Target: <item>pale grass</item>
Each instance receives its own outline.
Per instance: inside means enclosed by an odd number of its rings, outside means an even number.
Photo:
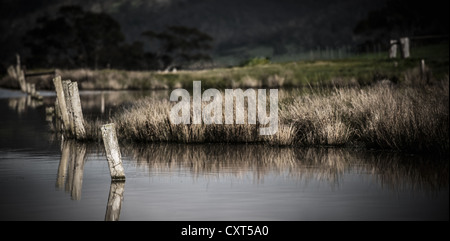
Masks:
[[[328,89],[313,89],[305,93],[298,92],[295,97],[284,94],[280,95],[279,124],[278,132],[271,136],[263,136],[259,135],[260,124],[252,125],[248,124],[232,125],[213,124],[209,125],[201,124],[175,125],[170,122],[169,113],[174,103],[169,101],[146,98],[135,103],[130,107],[124,109],[112,117],[110,121],[117,124],[119,139],[140,142],[217,143],[264,143],[269,145],[290,146],[365,146],[371,148],[391,149],[418,152],[449,152],[449,109],[448,78],[432,86],[415,87],[394,85],[384,83],[366,87],[352,87]],[[87,128],[88,131],[96,128]]]

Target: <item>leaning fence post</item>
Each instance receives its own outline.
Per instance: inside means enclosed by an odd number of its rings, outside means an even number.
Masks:
[[[25,88],[27,90],[24,92],[28,95],[31,94],[31,84],[30,83],[26,83],[25,87],[26,86]]]
[[[74,120],[72,103],[71,101],[71,97],[69,91],[69,86],[71,82],[70,80],[63,80],[62,82],[62,86],[64,94],[64,97],[68,114],[69,122],[68,130],[70,131],[70,135],[76,136]]]
[[[84,139],[86,136],[86,132],[84,126],[84,121],[79,94],[77,82],[72,82],[70,83],[69,84],[69,89],[70,101],[72,108],[73,120],[76,138],[79,139]]]
[[[62,85],[61,76],[57,76],[57,77],[53,79],[53,81],[55,88],[57,96],[59,109],[60,111],[61,119],[62,119],[65,131],[70,131],[70,127],[69,116],[67,110],[64,93]]]
[[[35,84],[30,84],[30,93],[29,93],[33,99],[34,98],[36,97],[36,91]]]
[[[24,71],[21,68],[20,55],[18,54],[16,54],[16,67],[15,69],[17,81],[19,82],[20,87],[22,91],[27,93],[26,88],[26,84]]]
[[[122,165],[121,154],[118,142],[114,123],[109,123],[111,124],[106,124],[101,127],[101,130],[107,158],[111,177],[113,181],[124,181],[125,177],[124,170]]]

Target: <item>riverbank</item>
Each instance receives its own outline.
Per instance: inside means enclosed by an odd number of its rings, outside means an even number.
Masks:
[[[56,74],[70,80],[78,82],[80,90],[148,90],[159,89],[192,88],[192,81],[201,80],[203,88],[243,88],[266,87],[271,88],[309,86],[343,86],[366,85],[382,80],[388,79],[397,83],[422,81],[416,78],[420,73],[421,59],[425,60],[427,69],[433,69],[428,74],[430,79],[443,79],[448,72],[448,44],[415,48],[410,59],[390,59],[385,56],[373,55],[366,55],[345,59],[289,62],[283,63],[270,63],[251,66],[197,70],[185,70],[173,72],[151,71],[132,71],[108,69],[98,70],[81,69],[67,70],[56,70]],[[36,90],[53,90],[52,76],[28,77],[27,82],[36,84]],[[20,85],[14,80],[7,76],[0,79],[0,87],[18,89]],[[33,70],[37,71],[49,71],[47,70]]]
[[[120,141],[143,142],[211,143],[262,143],[278,146],[343,146],[398,150],[409,152],[445,153],[449,151],[449,83],[448,77],[444,80],[428,85],[417,86],[395,84],[387,80],[374,85],[362,87],[346,87],[330,89],[312,88],[280,96],[279,105],[279,126],[276,135],[265,136],[259,135],[259,128],[264,125],[236,124],[229,125],[209,124],[174,124],[170,121],[169,114],[174,102],[149,98],[142,99],[119,111],[108,120],[116,124],[118,136]],[[86,129],[88,139],[101,140],[99,127],[101,123],[97,120],[87,120]]]

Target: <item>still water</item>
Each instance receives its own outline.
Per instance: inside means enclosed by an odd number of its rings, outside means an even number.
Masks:
[[[112,183],[102,143],[81,144],[63,140],[50,132],[51,126],[46,120],[45,107],[52,105],[55,97],[51,92],[44,92],[44,101],[38,104],[17,92],[0,89],[0,191],[0,220],[449,220],[449,184],[448,157],[436,157],[377,151],[337,148],[281,148],[258,145],[221,145],[217,144],[187,145],[165,143],[140,145],[120,144],[126,177],[125,183]],[[150,95],[168,99],[169,92],[81,92],[81,100],[85,118],[106,118],[120,107],[137,98]]]

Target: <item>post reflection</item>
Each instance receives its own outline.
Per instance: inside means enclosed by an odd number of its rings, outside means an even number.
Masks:
[[[86,143],[82,143],[71,140],[65,140],[62,137],[61,146],[61,157],[57,171],[56,188],[60,190],[64,190],[70,194],[72,200],[81,200],[84,170],[84,166],[87,155],[87,147]],[[125,182],[111,182],[110,189],[105,216],[105,221],[118,221],[120,216],[121,206],[122,206],[124,189]]]
[[[123,197],[125,181],[122,182],[111,182],[109,196],[106,211],[105,217],[105,221],[119,221],[120,214],[122,202],[123,202]]]
[[[24,96],[17,98],[11,98],[8,100],[8,104],[9,108],[16,111],[19,115],[25,113],[28,107],[33,109],[43,105],[43,101],[32,98],[31,97],[30,95],[26,95],[28,96]]]
[[[73,200],[80,200],[81,198],[83,178],[84,169],[84,165],[86,158],[86,144],[77,142],[72,140],[62,140],[61,149],[61,157],[58,169],[56,185],[57,188],[60,189],[64,188],[65,191],[70,193]]]

